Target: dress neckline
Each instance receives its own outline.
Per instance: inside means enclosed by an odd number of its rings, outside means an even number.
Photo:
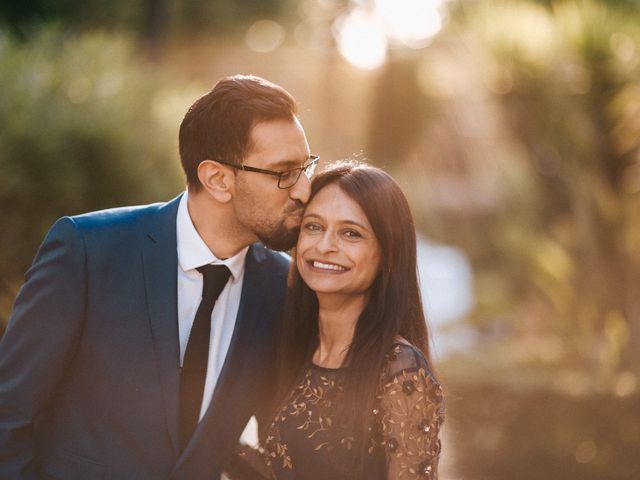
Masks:
[[[333,368],[329,367],[325,367],[318,365],[314,362],[313,362],[312,358],[309,358],[308,365],[311,369],[321,371],[332,373],[336,373],[338,372],[345,371],[349,368],[347,366],[343,367],[339,367]],[[395,340],[392,345],[392,349],[399,345],[414,348],[410,343],[404,343],[407,341],[399,341]]]
[[[311,360],[309,360],[309,366],[311,369],[328,372],[338,372],[346,370],[349,367],[336,367],[338,368],[325,367],[318,365]]]

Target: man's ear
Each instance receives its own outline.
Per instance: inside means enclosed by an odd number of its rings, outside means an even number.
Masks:
[[[231,201],[232,197],[232,191],[235,179],[232,167],[228,167],[212,160],[204,160],[198,166],[198,177],[204,189],[220,203],[227,203]]]

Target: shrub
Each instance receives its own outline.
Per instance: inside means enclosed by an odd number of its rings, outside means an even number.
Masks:
[[[0,31],[0,81],[3,91],[0,101],[0,191],[2,234],[0,238],[0,296],[13,297],[21,274],[25,271],[49,226],[59,216],[121,205],[161,200],[176,192],[181,184],[176,153],[177,122],[170,134],[154,115],[154,103],[159,85],[149,68],[136,59],[132,43],[127,37],[96,33],[73,37],[66,36],[61,30],[48,28],[38,31],[27,43],[15,41]],[[0,325],[6,312],[0,310]],[[7,310],[5,298],[1,304]]]

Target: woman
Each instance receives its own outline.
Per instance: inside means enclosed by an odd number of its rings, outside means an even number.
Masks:
[[[279,406],[263,442],[263,452],[273,477],[279,480],[344,479],[436,479],[440,451],[439,430],[443,420],[443,394],[430,365],[427,327],[422,308],[417,275],[415,229],[407,201],[396,182],[384,172],[371,166],[351,162],[334,165],[313,180],[311,197],[303,218],[291,274],[291,287],[285,314],[279,369]]]

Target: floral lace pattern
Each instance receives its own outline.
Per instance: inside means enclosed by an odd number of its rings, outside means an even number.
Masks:
[[[323,372],[313,368],[307,368],[301,380],[292,392],[288,400],[277,415],[269,429],[269,433],[265,441],[264,451],[267,455],[267,461],[269,465],[273,465],[273,461],[279,461],[283,469],[291,470],[293,466],[288,444],[281,438],[282,425],[294,422],[296,430],[304,434],[304,438],[312,441],[314,452],[325,451],[335,453],[335,444],[340,444],[347,450],[351,449],[351,437],[342,429],[334,423],[333,406],[337,404],[342,393],[341,376],[332,371]]]
[[[437,478],[437,467],[441,446],[438,434],[444,418],[443,395],[442,388],[423,366],[414,371],[403,369],[390,375],[383,384],[379,398],[381,408],[374,411],[375,418],[374,427],[377,431],[373,436],[387,451],[389,479],[412,479],[416,478],[433,479]],[[391,355],[404,355],[402,346],[397,345]]]
[[[444,417],[443,391],[429,371],[427,362],[419,351],[410,345],[396,344],[388,356],[386,367],[382,375],[373,418],[370,453],[373,457],[383,454],[385,458],[380,464],[387,466],[384,478],[402,480],[423,479],[436,480],[441,445],[438,436]],[[332,470],[347,477],[351,465],[353,436],[335,421],[335,411],[333,406],[339,404],[342,393],[342,379],[344,371],[325,369],[311,365],[305,372],[269,428],[263,451],[268,463],[275,471],[285,473],[294,471],[297,457],[302,457],[308,460],[302,463],[306,469],[310,459],[323,467],[330,465]]]

